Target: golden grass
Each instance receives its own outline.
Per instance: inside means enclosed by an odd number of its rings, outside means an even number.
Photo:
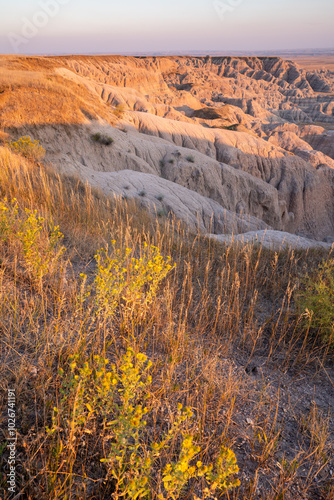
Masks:
[[[26,125],[55,124],[75,124],[86,123],[87,119],[91,120],[101,118],[105,119],[111,123],[116,120],[110,109],[84,86],[62,77],[54,71],[60,65],[52,59],[19,57],[14,59],[0,58],[0,125],[2,129],[17,128]]]
[[[309,436],[308,446],[298,445],[293,458],[281,458],[277,469],[277,456],[285,424],[281,411],[281,395],[266,378],[254,381],[244,373],[259,352],[266,366],[279,365],[281,374],[293,369],[297,375],[315,360],[324,363],[329,350],[300,328],[300,320],[293,312],[293,293],[306,269],[321,261],[323,254],[286,251],[278,254],[250,246],[224,246],[199,234],[192,234],[181,224],[173,220],[155,220],[133,203],[109,199],[73,178],[61,177],[42,165],[29,162],[6,148],[0,148],[0,199],[16,199],[20,214],[25,208],[35,210],[64,234],[63,244],[67,249],[61,258],[60,272],[38,287],[25,269],[20,247],[9,242],[0,242],[0,321],[1,391],[14,387],[16,391],[18,428],[19,471],[17,475],[18,492],[26,499],[89,498],[112,498],[113,483],[107,479],[107,467],[99,461],[106,456],[106,442],[97,421],[88,435],[81,435],[71,453],[71,466],[45,430],[51,425],[52,408],[59,405],[59,368],[67,369],[69,356],[76,353],[84,359],[94,353],[116,361],[129,345],[137,352],[144,352],[153,363],[153,380],[147,403],[153,410],[146,439],[157,439],[176,420],[178,403],[192,408],[194,417],[184,430],[193,434],[202,449],[201,459],[204,463],[215,460],[222,444],[236,451],[241,471],[241,484],[228,498],[254,500],[260,485],[267,500],[297,498],[296,491],[306,494],[318,486],[314,478],[327,467],[331,454],[327,418],[313,410],[299,433]],[[110,321],[93,321],[89,310],[80,299],[82,291],[80,274],[86,273],[88,284],[93,282],[96,271],[94,256],[100,248],[108,246],[113,239],[121,253],[130,247],[138,259],[145,254],[145,244],[157,246],[166,259],[169,255],[176,266],[165,279],[162,287],[150,306],[150,313],[142,324],[129,320],[124,327],[118,314]],[[203,482],[189,482],[184,498],[199,497]],[[181,443],[176,439],[158,468],[172,461]],[[307,480],[301,488],[298,475],[302,467],[308,470]],[[3,475],[0,484],[2,497],[8,498]],[[264,487],[260,480],[263,470],[270,480]],[[152,498],[156,498],[156,491],[152,485]],[[325,479],[320,487],[327,488]],[[5,411],[5,396],[1,401]],[[5,417],[2,422],[5,437]],[[251,423],[244,422],[248,415]]]

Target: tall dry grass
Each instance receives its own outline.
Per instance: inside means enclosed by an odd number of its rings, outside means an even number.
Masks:
[[[57,73],[56,68],[60,65],[54,59],[14,57],[6,58],[1,57],[0,62],[0,117],[1,129],[5,130],[49,124],[78,124],[87,123],[87,119],[92,120],[104,119],[111,123],[115,123],[116,118],[110,108],[103,103],[92,90],[81,84],[74,81],[70,78],[64,78]]]
[[[280,417],[280,391],[272,392],[269,382],[263,379],[260,387],[244,375],[257,355],[270,367],[278,366],[283,373],[292,369],[297,374],[313,361],[324,362],[329,350],[300,325],[302,320],[294,314],[293,294],[306,270],[320,262],[324,255],[320,252],[299,253],[287,250],[279,254],[249,245],[224,246],[199,234],[191,234],[184,225],[174,220],[153,219],[135,204],[108,198],[73,178],[59,176],[44,166],[26,161],[5,148],[0,148],[0,199],[16,200],[19,215],[27,208],[45,219],[45,239],[51,227],[58,226],[64,235],[62,243],[66,249],[59,262],[58,271],[36,284],[25,268],[22,250],[15,240],[1,241],[0,270],[1,390],[15,386],[18,416],[18,491],[22,498],[112,498],[113,484],[108,478],[108,467],[99,461],[106,456],[106,438],[96,421],[88,434],[80,434],[72,450],[57,447],[46,430],[51,426],[52,408],[60,406],[60,369],[67,370],[70,356],[76,354],[83,360],[93,355],[101,355],[117,362],[129,345],[137,352],[145,352],[153,364],[153,378],[146,404],[152,409],[146,440],[156,439],[170,428],[177,419],[178,403],[191,408],[194,416],[183,430],[195,436],[202,450],[201,459],[204,463],[214,461],[222,444],[236,451],[241,470],[241,485],[228,498],[251,500],[257,498],[261,471],[266,470],[270,480],[266,487],[266,499],[290,498],[289,493],[297,487],[300,469],[307,465],[309,472],[306,491],[312,491],[317,475],[329,462],[330,453],[323,442],[328,436],[326,419],[313,412],[304,426],[312,437],[308,447],[299,447],[295,461],[282,459],[278,475],[274,465],[284,427],[284,418]],[[121,308],[110,321],[97,320],[85,298],[86,286],[92,285],[98,267],[94,258],[99,249],[113,246],[123,255],[129,247],[134,258],[144,258],[146,245],[157,247],[164,258],[170,257],[175,267],[164,280],[143,322],[122,319]],[[204,482],[192,480],[182,498],[200,497]],[[181,444],[176,437],[159,466],[171,462]],[[7,498],[5,477],[1,476],[2,495]],[[242,419],[248,414],[254,415],[246,429]],[[160,486],[157,482],[151,489],[154,499]],[[5,425],[5,397],[1,424]]]

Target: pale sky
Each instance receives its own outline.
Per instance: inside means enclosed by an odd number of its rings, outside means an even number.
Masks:
[[[193,51],[255,51],[318,48],[334,48],[334,0],[167,0],[163,2],[155,0],[120,0],[116,2],[109,0],[1,0],[0,35],[0,53],[50,54],[97,53],[111,54],[149,52],[189,53]]]

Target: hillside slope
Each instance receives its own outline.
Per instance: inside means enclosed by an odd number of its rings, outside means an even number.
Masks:
[[[11,499],[9,457],[15,455],[15,497],[30,500],[105,500],[136,497],[145,500],[210,500],[333,500],[334,443],[333,286],[334,191],[331,118],[321,106],[331,100],[331,73],[304,71],[292,63],[275,58],[154,58],[84,57],[39,58],[12,56],[0,57],[0,494],[4,500]],[[8,445],[13,423],[15,417],[15,452]],[[312,122],[312,113],[324,126]]]
[[[60,171],[73,173],[110,193],[133,197],[143,191],[143,177],[137,175],[138,187],[128,193],[119,186],[113,190],[113,173],[128,170],[160,177],[159,184],[170,181],[213,201],[237,217],[252,218],[250,226],[241,225],[243,231],[254,230],[254,218],[259,219],[258,228],[263,228],[263,222],[269,228],[318,240],[330,240],[334,235],[334,159],[330,148],[332,133],[318,126],[302,125],[303,121],[333,123],[334,102],[330,97],[334,87],[330,72],[306,72],[294,63],[276,58],[221,58],[167,57],[154,58],[69,56],[54,58],[2,58],[1,66],[0,125],[14,139],[27,134],[40,141],[46,149],[46,158]],[[154,197],[160,195],[146,187],[152,203],[146,205],[160,213],[177,213],[182,220],[182,211],[170,202],[165,205]],[[113,143],[109,148],[91,139],[98,133],[110,137]],[[218,208],[211,208],[215,220],[220,217]],[[185,213],[189,209],[196,215],[201,209],[185,207]],[[185,206],[191,198],[190,192],[184,199]],[[220,225],[215,224],[214,233],[221,231]],[[287,114],[289,105],[295,112]]]

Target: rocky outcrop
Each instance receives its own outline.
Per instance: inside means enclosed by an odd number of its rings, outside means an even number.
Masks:
[[[311,134],[306,135],[304,138],[312,147],[314,149],[320,151],[332,159],[334,159],[334,131],[329,131],[322,134],[313,135]]]
[[[287,120],[299,122],[321,121],[334,124],[333,108],[334,104],[334,84],[333,75],[328,71],[307,72],[291,61],[286,61],[277,57],[153,57],[141,58],[113,56],[92,58],[79,56],[61,58],[66,65],[79,75],[88,78],[101,87],[107,85],[119,88],[134,88],[148,98],[152,104],[162,103],[168,104],[182,93],[182,98],[192,103],[219,102],[236,105],[252,116],[270,120],[273,114]],[[200,106],[192,108],[197,110]]]
[[[39,104],[46,99],[52,104],[44,124],[40,108],[30,106],[29,122],[20,126],[11,125],[6,131],[13,137],[28,135],[40,140],[46,150],[46,160],[62,171],[76,175],[105,190],[109,193],[131,198],[164,216],[172,213],[195,229],[215,232],[246,232],[267,228],[317,239],[334,237],[334,130],[329,130],[334,122],[334,82],[332,73],[325,71],[307,72],[294,63],[275,57],[174,57],[69,56],[48,59],[47,73],[38,73],[38,81],[54,79],[56,86],[42,83]],[[29,84],[24,93],[20,85],[0,100],[0,118],[5,123],[14,123],[13,108],[18,109],[16,117],[23,115]],[[73,111],[68,122],[63,124],[54,104],[65,87],[69,89]],[[91,140],[97,131],[112,138],[112,145],[106,146]],[[29,72],[25,70],[20,77],[29,81]],[[69,104],[61,102],[61,110]],[[129,187],[124,189],[122,178]],[[31,83],[37,81],[35,72]],[[14,63],[19,67],[19,57]]]
[[[334,160],[321,152],[313,149],[310,144],[302,139],[295,132],[281,131],[273,131],[268,138],[268,142],[276,145],[300,157],[311,164],[314,168],[327,167],[334,169]]]
[[[278,251],[291,248],[297,250],[322,249],[330,251],[333,247],[333,244],[329,243],[316,241],[288,233],[277,231],[266,230],[262,231],[252,231],[242,234],[232,236],[226,235],[211,235],[211,237],[222,243],[229,245],[232,244],[239,244],[243,245],[248,244],[255,244],[268,249]]]
[[[34,134],[46,147],[48,161],[52,162],[60,171],[77,175],[91,173],[90,179],[94,179],[100,172],[131,171],[150,174],[174,183],[175,190],[180,186],[211,200],[240,217],[249,216],[261,219],[264,223],[277,229],[283,229],[287,217],[285,204],[279,197],[278,191],[272,186],[259,178],[215,160],[194,149],[185,148],[181,146],[177,147],[171,142],[157,137],[129,131],[125,133],[105,125],[96,124],[92,127],[80,126],[72,129],[70,137],[61,127],[52,127],[35,129]],[[98,131],[113,138],[113,146],[107,147],[94,142],[91,137]]]
[[[225,209],[219,204],[212,200],[182,186],[176,185],[172,182],[154,175],[126,170],[115,172],[101,172],[97,173],[88,169],[83,169],[80,173],[80,177],[94,186],[102,189],[105,194],[121,196],[123,200],[135,200],[139,205],[148,209],[151,213],[163,218],[172,215],[184,222],[194,231],[211,232],[215,234],[228,233],[242,233],[252,230],[258,230],[271,229],[261,220],[250,216],[240,215]]]

